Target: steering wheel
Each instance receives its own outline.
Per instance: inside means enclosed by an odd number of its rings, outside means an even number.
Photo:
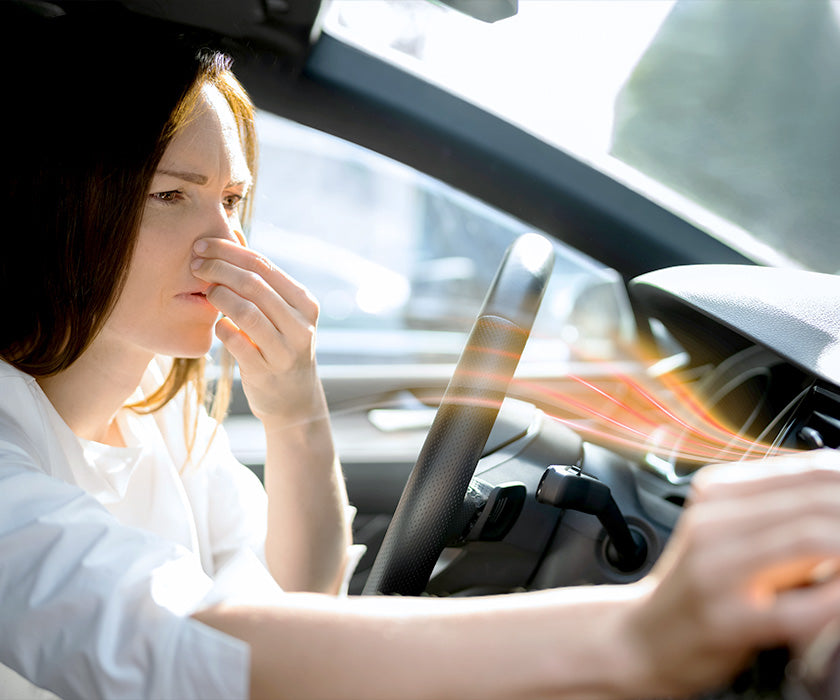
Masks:
[[[530,233],[517,238],[507,250],[492,282],[398,504],[363,590],[363,594],[386,594],[419,595],[425,589],[438,558],[447,542],[451,525],[461,509],[469,484],[527,340],[553,268],[554,252],[552,243],[543,236]]]

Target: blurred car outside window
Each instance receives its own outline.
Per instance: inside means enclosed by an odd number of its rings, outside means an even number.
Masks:
[[[320,302],[318,357],[322,365],[447,363],[456,361],[505,250],[519,236],[533,228],[419,172],[356,145],[261,111],[256,122],[260,146],[260,167],[250,243],[310,289]],[[635,326],[620,275],[557,241],[555,271],[522,362],[554,362],[583,357],[602,360],[623,359],[623,349],[632,341]]]

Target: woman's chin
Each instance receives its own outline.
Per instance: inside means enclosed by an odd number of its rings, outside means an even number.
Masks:
[[[167,342],[158,350],[158,354],[189,359],[195,359],[205,357],[211,349],[215,340],[215,336],[213,332],[213,328],[211,325],[209,331],[193,333],[176,338],[172,338]]]

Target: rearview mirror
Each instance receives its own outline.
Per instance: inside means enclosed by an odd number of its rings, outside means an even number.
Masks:
[[[518,0],[438,0],[439,2],[467,15],[485,22],[491,23],[517,15],[518,7]]]

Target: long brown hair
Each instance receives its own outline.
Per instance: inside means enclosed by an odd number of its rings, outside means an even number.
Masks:
[[[209,46],[207,41],[116,9],[106,12],[97,2],[95,12],[87,12],[82,2],[62,16],[45,18],[26,15],[7,28],[0,53],[5,69],[1,86],[9,99],[0,114],[0,129],[6,143],[0,182],[7,197],[5,245],[0,246],[0,298],[6,304],[0,325],[0,358],[32,376],[49,376],[73,364],[99,333],[122,289],[135,245],[145,201],[156,166],[207,82],[217,87],[225,97],[239,125],[243,148],[253,174],[257,171],[253,104],[230,70],[230,58]],[[163,386],[135,408],[150,411],[162,407],[190,382],[197,386],[199,401],[204,395],[204,359],[176,359]],[[217,401],[216,416],[223,412]]]

